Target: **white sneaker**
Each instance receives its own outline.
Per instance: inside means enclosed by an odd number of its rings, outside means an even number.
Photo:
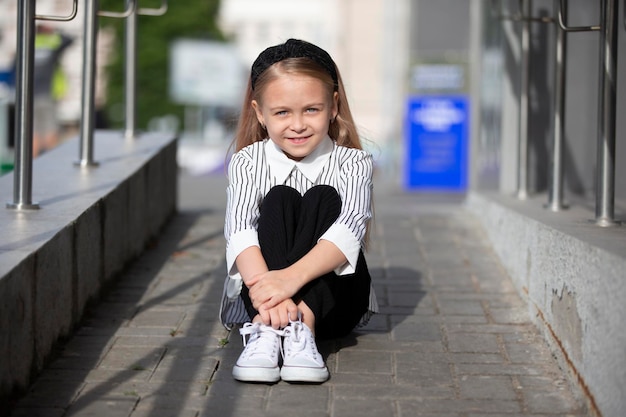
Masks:
[[[283,330],[284,334],[283,347],[283,364],[280,375],[283,380],[289,382],[307,382],[320,383],[326,381],[329,377],[329,373],[322,357],[317,348],[314,337],[308,326],[300,321],[294,321]]]
[[[270,383],[277,382],[280,378],[280,371],[278,366],[282,332],[271,327],[260,323],[246,323],[240,330],[244,344],[244,349],[237,361],[232,372],[234,378],[240,381],[249,382],[263,382]],[[249,336],[246,342],[246,335],[250,335]]]

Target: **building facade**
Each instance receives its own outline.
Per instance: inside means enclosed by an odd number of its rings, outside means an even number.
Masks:
[[[349,100],[360,134],[378,156],[381,164],[391,166],[394,162],[383,149],[397,153],[397,144],[402,134],[402,113],[407,73],[407,57],[409,30],[408,16],[410,3],[406,0],[387,2],[380,0],[325,0],[313,2],[305,0],[275,0],[259,2],[254,0],[223,0],[220,12],[220,26],[224,32],[238,48],[244,63],[248,68],[259,53],[267,47],[283,42],[292,37],[307,40],[327,50],[337,63],[345,83]]]
[[[472,189],[467,204],[483,222],[494,246],[517,287],[528,303],[529,312],[552,346],[555,354],[585,392],[592,415],[617,416],[625,413],[626,357],[626,338],[614,332],[626,316],[624,274],[626,266],[626,174],[626,119],[626,26],[623,2],[614,0],[588,1],[572,0],[498,1],[475,0],[470,11],[471,35],[472,97],[474,108],[471,163]]]

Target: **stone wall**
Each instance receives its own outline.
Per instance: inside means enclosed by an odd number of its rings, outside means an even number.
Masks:
[[[36,159],[33,164],[33,202],[39,203],[39,210],[18,211],[6,208],[4,203],[14,202],[14,178],[12,173],[0,178],[0,194],[4,200],[0,212],[0,358],[0,404],[5,404],[12,393],[26,388],[43,367],[59,340],[70,335],[80,320],[85,309],[128,263],[137,257],[176,211],[177,187],[176,139],[160,134],[144,134],[133,140],[126,140],[120,132],[100,131],[94,135],[94,153],[97,167],[81,168],[75,164],[79,155],[79,138],[72,139]]]

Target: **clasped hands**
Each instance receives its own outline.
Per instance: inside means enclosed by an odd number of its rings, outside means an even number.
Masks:
[[[298,317],[298,307],[292,298],[298,291],[301,287],[296,279],[292,275],[291,277],[286,269],[269,271],[251,277],[245,284],[249,289],[249,296],[252,302],[253,307],[257,310],[263,323],[277,329],[285,327],[289,324],[289,320]]]

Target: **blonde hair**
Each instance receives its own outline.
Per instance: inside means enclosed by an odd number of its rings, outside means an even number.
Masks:
[[[256,114],[251,104],[253,99],[262,104],[262,97],[270,82],[286,74],[309,76],[320,80],[327,89],[330,98],[335,91],[335,84],[328,71],[311,59],[303,57],[295,58],[287,58],[273,64],[256,78],[254,90],[250,79],[249,79],[236,132],[232,146],[236,152],[251,144],[267,138],[267,132],[257,119]],[[338,98],[337,102],[338,110],[337,116],[330,125],[328,134],[339,145],[351,148],[362,149],[362,145],[350,110],[344,86],[339,71],[335,67],[337,74],[337,88]]]

